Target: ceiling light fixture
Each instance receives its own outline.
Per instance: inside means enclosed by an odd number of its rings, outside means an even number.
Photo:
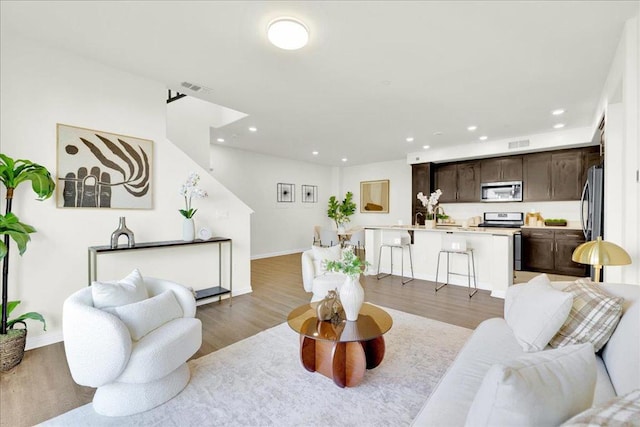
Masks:
[[[257,128],[252,126],[253,127],[249,127],[248,130],[251,132],[257,132]]]
[[[406,140],[408,142],[413,142],[414,140],[414,138],[412,137],[407,137]]]
[[[562,123],[558,123],[553,126],[554,129],[560,129],[566,126]]]
[[[309,38],[309,32],[306,26],[297,19],[289,17],[281,17],[272,21],[268,26],[267,35],[270,42],[277,47],[286,50],[297,50],[307,45]]]
[[[425,149],[425,150],[430,148],[430,146],[429,145],[425,145],[421,148]]]
[[[556,116],[561,115],[565,113],[565,110],[563,109],[557,109],[555,110],[551,111],[552,115]]]
[[[342,162],[346,162],[349,160],[346,158],[342,158],[341,160]]]
[[[314,156],[319,154],[319,152],[318,151],[314,151],[313,150],[312,155],[314,155]]]
[[[480,136],[479,139],[479,140],[484,141],[488,139],[488,136],[482,135],[484,136]]]
[[[221,143],[225,141],[224,138],[217,138],[217,142],[220,142]]]
[[[473,125],[469,126],[467,128],[468,131],[473,131],[477,130],[477,126]]]

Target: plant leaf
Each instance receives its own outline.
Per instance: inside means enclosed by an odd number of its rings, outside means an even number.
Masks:
[[[9,328],[14,324],[18,322],[23,322],[28,319],[35,320],[39,321],[43,323],[43,330],[46,331],[46,322],[44,318],[40,313],[34,312],[28,312],[16,318],[7,321],[7,327],[10,327]]]

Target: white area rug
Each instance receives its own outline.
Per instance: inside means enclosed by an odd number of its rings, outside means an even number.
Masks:
[[[363,380],[357,387],[340,389],[330,379],[319,374],[306,371],[299,360],[299,336],[285,323],[191,362],[191,381],[182,393],[161,406],[137,415],[113,418],[101,416],[94,412],[91,403],[42,423],[47,426],[274,426],[392,426],[409,425],[470,334],[470,330],[386,308],[395,323],[385,336],[386,353],[383,361],[377,368],[367,371]]]

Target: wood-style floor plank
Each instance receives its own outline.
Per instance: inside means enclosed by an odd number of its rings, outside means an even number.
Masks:
[[[233,298],[233,305],[225,300],[198,307],[197,316],[203,323],[203,345],[193,358],[200,357],[284,322],[289,312],[294,308],[309,301],[311,295],[306,293],[302,287],[300,253],[251,261],[253,293]],[[94,393],[94,389],[77,385],[73,382],[66,361],[63,344],[58,343],[25,352],[24,361],[16,368],[0,375],[0,426],[13,427],[33,425],[90,402]],[[392,276],[377,281],[374,276],[366,276],[361,279],[365,292],[365,299],[372,303],[464,327],[474,328],[485,319],[502,316],[503,300],[490,297],[488,291],[479,291],[472,299],[468,298],[466,287],[448,286],[435,294],[433,282],[417,280],[402,285],[398,276]]]

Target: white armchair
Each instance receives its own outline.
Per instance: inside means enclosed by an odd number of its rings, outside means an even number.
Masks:
[[[346,274],[329,272],[324,271],[322,264],[323,260],[330,259],[338,260],[341,256],[342,252],[339,246],[335,246],[330,248],[322,248],[314,246],[313,248],[302,253],[302,268],[303,284],[305,291],[313,293],[311,302],[322,300],[327,294],[329,290],[337,289],[339,291],[346,278]]]
[[[63,328],[66,356],[73,379],[78,384],[97,388],[93,401],[94,410],[100,414],[110,416],[123,416],[146,411],[167,401],[179,393],[189,383],[190,373],[186,361],[200,348],[202,340],[202,325],[199,319],[194,318],[196,309],[195,300],[190,290],[183,286],[169,281],[145,277],[144,282],[150,298],[171,290],[181,308],[182,317],[173,318],[135,341],[132,337],[131,327],[116,315],[94,307],[91,287],[84,288],[71,295],[65,302],[63,308]],[[147,322],[156,314],[145,310],[143,321]],[[173,305],[180,312],[174,300]]]

